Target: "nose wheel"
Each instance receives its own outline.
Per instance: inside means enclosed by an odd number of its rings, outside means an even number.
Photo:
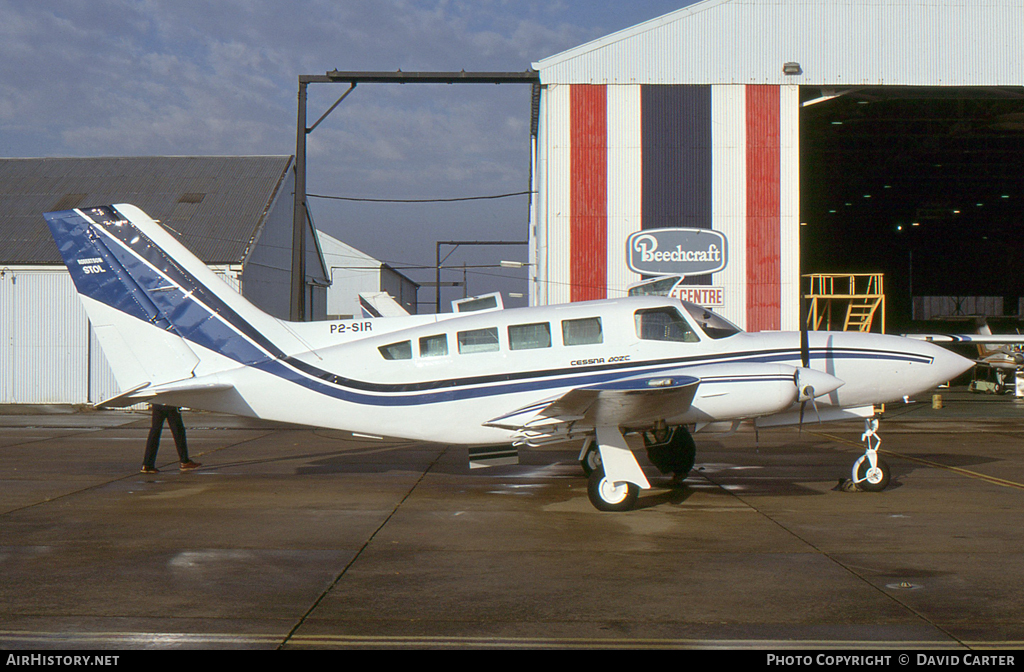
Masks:
[[[881,441],[877,434],[878,426],[878,419],[874,417],[865,419],[865,430],[861,437],[866,445],[865,454],[854,463],[852,470],[852,482],[863,491],[874,492],[879,492],[885,489],[890,482],[891,472],[888,463],[877,454]]]

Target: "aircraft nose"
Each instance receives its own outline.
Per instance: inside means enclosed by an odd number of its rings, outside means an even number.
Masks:
[[[934,385],[945,383],[955,378],[972,367],[975,362],[945,348],[926,342],[927,352],[933,359],[931,368],[935,372]]]

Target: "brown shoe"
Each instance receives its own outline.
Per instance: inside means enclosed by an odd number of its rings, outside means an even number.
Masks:
[[[185,471],[196,469],[200,467],[202,464],[197,462],[189,460],[191,461],[180,463],[180,470]]]
[[[158,473],[158,469],[144,465],[143,465],[141,469],[141,473],[149,474],[153,474]]]

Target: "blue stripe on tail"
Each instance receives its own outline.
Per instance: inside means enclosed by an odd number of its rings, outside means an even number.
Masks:
[[[151,322],[165,328],[171,325],[165,320],[161,323],[160,312],[142,289],[108,248],[90,222],[76,210],[44,213],[45,218],[78,292],[136,318]]]
[[[233,311],[216,293],[205,286],[112,206],[104,206],[81,211],[69,210],[44,215],[79,292],[133,317],[144,320],[199,345],[247,365],[262,363],[285,356],[280,350]]]

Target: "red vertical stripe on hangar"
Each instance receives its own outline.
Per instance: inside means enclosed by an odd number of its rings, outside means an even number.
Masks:
[[[781,329],[781,203],[780,180],[781,167],[780,134],[780,87],[765,85],[747,85],[746,90],[747,162],[747,331],[776,330]]]
[[[574,85],[571,90],[570,113],[571,159],[570,276],[570,301],[580,301],[605,298],[607,281],[607,94],[605,85]]]

